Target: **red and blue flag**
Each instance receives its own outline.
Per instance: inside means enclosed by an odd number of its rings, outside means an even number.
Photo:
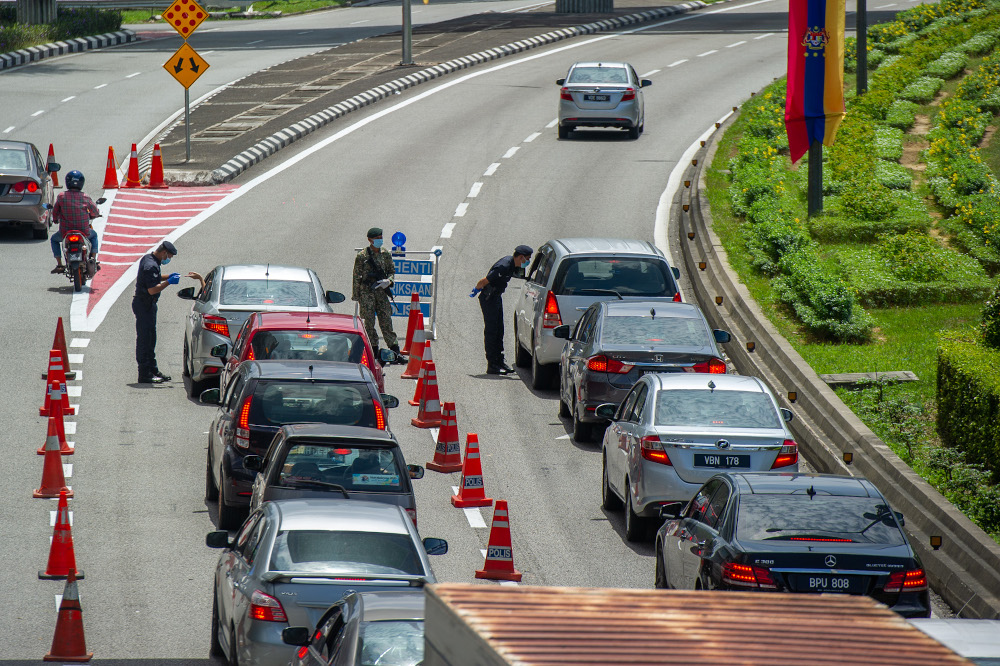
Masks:
[[[845,0],[789,0],[789,28],[785,122],[792,162],[796,162],[805,154],[813,141],[819,141],[826,145],[831,145],[844,114],[843,82],[845,14]]]

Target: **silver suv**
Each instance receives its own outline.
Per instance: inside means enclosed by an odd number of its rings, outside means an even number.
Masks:
[[[515,309],[514,321],[516,366],[532,368],[532,387],[536,389],[553,388],[558,378],[557,370],[564,340],[553,336],[553,329],[562,325],[573,327],[581,315],[592,303],[605,300],[663,298],[681,301],[676,281],[679,271],[670,266],[663,253],[650,242],[636,240],[601,238],[569,238],[549,241],[538,249],[526,274],[526,281]]]

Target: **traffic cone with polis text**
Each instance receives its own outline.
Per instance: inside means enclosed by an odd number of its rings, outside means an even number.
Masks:
[[[62,403],[62,415],[75,415],[75,408],[70,406],[68,399],[68,391],[65,378],[63,363],[58,350],[51,350],[50,355],[49,370],[45,400],[39,410],[39,416],[49,416],[52,412],[52,402],[57,399]],[[53,395],[56,390],[59,396]]]
[[[131,146],[130,156],[128,170],[125,183],[122,187],[127,188],[137,188],[141,187],[141,180],[139,172],[138,156],[137,151],[137,146],[134,142]]]
[[[429,337],[425,329],[419,329],[415,332],[411,348],[409,352],[408,363],[400,378],[409,379],[414,379],[418,378],[422,362],[422,356],[425,345]]]
[[[51,178],[53,187],[58,188],[63,187],[59,184],[58,177],[58,172],[51,167],[56,163],[54,152],[54,147],[52,143],[50,143],[46,163],[46,170]]]
[[[512,555],[512,545],[508,514],[507,500],[497,500],[491,527],[484,567],[474,573],[477,579],[484,579],[514,581],[521,581],[522,573],[514,569]]]
[[[56,520],[50,550],[47,568],[38,574],[39,579],[54,580],[67,578],[70,572],[74,572],[77,579],[84,579],[84,572],[77,569],[76,565],[68,506],[68,494],[63,490],[59,496],[56,515]]]
[[[429,469],[443,473],[462,471],[461,450],[457,426],[456,406],[454,402],[444,402],[442,408],[442,425],[438,433],[433,461],[427,462],[425,466]]]
[[[408,354],[413,341],[414,335],[417,329],[424,330],[424,324],[422,312],[420,308],[419,295],[415,290],[411,294],[411,302],[409,308],[407,331],[403,347],[400,352],[403,354]]]
[[[459,508],[493,506],[493,499],[485,496],[484,486],[478,439],[478,434],[468,432],[467,436],[465,457],[462,470],[462,477],[458,495],[452,495],[451,500],[453,506]]]
[[[61,492],[66,492],[68,497],[73,497],[73,491],[66,486],[62,463],[62,456],[58,443],[54,437],[47,438],[45,449],[41,487],[33,492],[33,498],[58,498]]]
[[[149,181],[145,188],[150,189],[167,189],[168,187],[164,181],[164,175],[161,149],[159,143],[155,143],[153,150]]]
[[[119,187],[118,180],[116,159],[113,147],[109,145],[105,178],[103,186],[103,189],[116,189]]]
[[[413,398],[408,402],[412,406],[418,406],[425,391],[425,382],[427,362],[432,360],[431,344],[429,340],[424,345],[421,356],[422,359]]]
[[[57,325],[51,349],[58,350],[61,354],[65,369],[64,371],[65,379],[72,380],[76,378],[76,372],[70,369],[69,358],[62,317],[58,317]],[[47,370],[42,376],[42,379],[49,379]]]
[[[68,575],[58,613],[56,626],[50,651],[42,657],[44,662],[66,662],[81,663],[88,662],[93,658],[93,653],[87,653],[86,648],[81,608],[75,572],[70,571]]]
[[[424,373],[424,392],[420,399],[417,416],[411,420],[411,425],[420,428],[440,427],[441,423],[441,409],[435,367],[433,360],[428,360],[422,369]]]

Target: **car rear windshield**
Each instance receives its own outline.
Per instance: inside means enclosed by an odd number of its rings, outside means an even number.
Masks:
[[[359,639],[358,644],[361,648],[356,655],[355,666],[416,666],[423,662],[424,648],[424,622],[420,620],[395,620],[391,621],[361,622],[359,628]]]
[[[402,467],[397,456],[397,450],[335,443],[309,442],[290,446],[281,465],[278,481],[279,486],[299,488],[318,486],[314,482],[340,485],[348,490],[375,492],[399,492],[402,488]]]
[[[362,382],[343,382],[259,380],[254,392],[249,416],[250,424],[261,426],[279,426],[291,423],[319,423],[376,427],[374,404],[368,385]]]
[[[602,342],[607,345],[631,345],[684,347],[700,349],[711,346],[712,340],[704,323],[699,319],[687,317],[653,316],[608,316],[603,319],[601,338]]]
[[[278,532],[272,552],[270,569],[280,571],[311,572],[341,574],[392,574],[421,575],[425,573],[411,537],[407,534],[366,532],[296,530]]]
[[[622,67],[607,67],[585,66],[583,67],[575,67],[572,71],[566,83],[572,84],[591,83],[603,83],[628,84],[628,77],[626,69]]]
[[[702,389],[659,390],[656,399],[655,424],[661,426],[687,426],[713,428],[782,428],[775,406],[767,395],[757,392]]]
[[[264,330],[256,332],[251,341],[251,346],[255,359],[291,359],[337,361],[361,363],[364,352],[364,344],[360,335],[354,333],[315,331],[276,331]]]
[[[813,540],[819,543],[830,543],[830,539],[889,545],[900,545],[906,542],[889,507],[877,498],[825,495],[821,493],[810,495],[804,491],[800,494],[776,495],[745,495],[740,498],[737,520],[737,538],[743,540],[780,540],[807,543]]]
[[[234,279],[222,281],[220,305],[254,305],[300,307],[317,307],[316,297],[312,282],[283,280],[255,280]]]
[[[571,258],[564,261],[560,269],[553,287],[556,295],[606,295],[614,299],[616,292],[622,296],[637,296],[650,297],[673,296],[675,287],[666,262],[657,259],[606,257],[589,257],[587,258]]]
[[[18,170],[23,171],[29,169],[29,158],[26,150],[15,148],[0,148],[0,169],[7,170]]]

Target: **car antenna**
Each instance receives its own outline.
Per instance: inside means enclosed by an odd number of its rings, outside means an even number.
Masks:
[[[714,393],[714,389],[716,388],[714,381],[710,380],[707,385],[710,390],[710,391]]]
[[[810,485],[807,489],[806,491],[807,495],[811,498],[815,496],[817,493],[813,485]]]
[[[310,375],[310,379],[311,381],[315,381],[315,380],[313,376],[313,366],[311,363],[308,367],[308,368]]]
[[[652,318],[655,318],[656,315],[655,308],[651,308],[649,312]]]
[[[265,289],[269,289],[269,262],[266,266],[265,275]]]

